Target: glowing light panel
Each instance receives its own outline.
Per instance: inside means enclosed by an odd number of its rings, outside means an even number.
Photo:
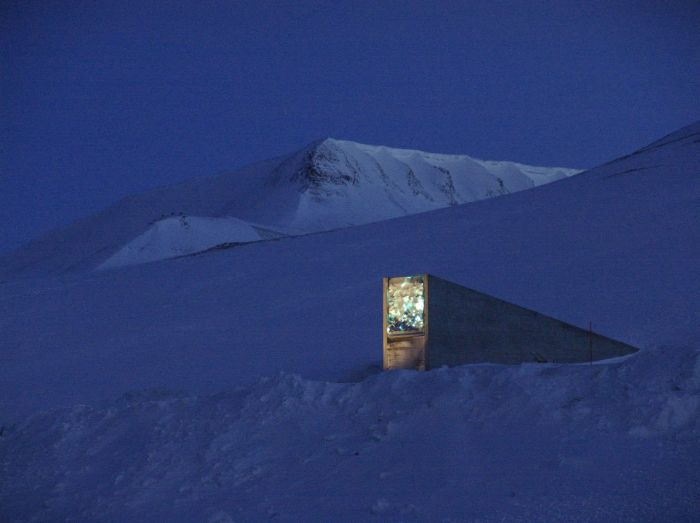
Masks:
[[[422,276],[408,276],[410,277],[389,278],[387,289],[387,334],[419,333],[424,331],[424,284]]]

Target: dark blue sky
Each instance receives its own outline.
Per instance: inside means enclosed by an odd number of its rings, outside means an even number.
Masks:
[[[245,2],[224,1],[4,2],[0,2],[0,252],[16,246],[40,233],[107,206],[121,196],[195,176],[216,174],[299,148],[314,139],[329,136],[365,142],[545,165],[593,167],[700,118],[700,1],[574,2],[560,0],[548,2],[399,2],[376,0],[368,2]]]

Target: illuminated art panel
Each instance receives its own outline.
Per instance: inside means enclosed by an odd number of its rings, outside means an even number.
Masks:
[[[389,278],[387,289],[387,334],[421,333],[424,329],[424,285],[423,276],[408,276],[410,277]]]

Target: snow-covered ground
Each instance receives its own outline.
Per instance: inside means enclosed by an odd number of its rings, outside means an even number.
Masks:
[[[251,386],[210,395],[192,396],[161,391],[134,392],[98,407],[81,405],[33,416],[3,438],[4,463],[0,486],[0,512],[9,521],[326,521],[565,521],[570,522],[691,521],[699,517],[700,357],[699,351],[648,350],[621,363],[562,367],[548,365],[498,366],[480,365],[418,373],[407,371],[378,374],[359,383],[323,383],[288,374],[263,379]]]
[[[213,247],[219,243],[237,243],[257,240],[257,232],[264,237],[304,234],[394,218],[515,192],[572,176],[580,171],[564,168],[531,166],[510,162],[481,161],[464,155],[448,155],[367,145],[326,138],[291,154],[252,165],[235,172],[216,177],[202,178],[128,197],[107,209],[47,235],[8,255],[0,256],[0,280],[30,275],[60,274],[153,261]],[[183,217],[197,224],[196,234],[176,220]]]
[[[628,156],[569,179],[518,194],[332,232],[254,243],[177,259],[96,272],[75,272],[58,277],[11,279],[0,285],[0,425],[0,520],[154,521],[364,520],[511,521],[690,521],[698,520],[700,381],[700,124],[692,125]],[[591,366],[472,366],[426,372],[377,373],[381,355],[381,276],[429,272],[581,326],[591,321],[596,330],[644,349],[628,359]]]

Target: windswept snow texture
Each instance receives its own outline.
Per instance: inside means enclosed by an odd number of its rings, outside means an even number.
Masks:
[[[197,179],[126,198],[109,208],[41,238],[14,252],[0,258],[0,280],[23,275],[36,276],[84,271],[100,266],[111,267],[160,259],[155,253],[176,255],[198,245],[207,249],[215,238],[224,243],[241,242],[242,222],[229,231],[218,222],[210,222],[212,231],[203,226],[186,232],[167,219],[173,215],[216,218],[229,217],[248,222],[251,226],[290,235],[315,232],[383,220],[511,193],[567,177],[580,172],[572,169],[528,166],[511,162],[480,161],[467,156],[445,155],[366,145],[326,138],[288,156],[262,162],[223,176]],[[155,245],[142,250],[145,241]]]
[[[31,279],[12,279],[0,285],[0,517],[8,520],[253,521],[271,518],[287,521],[504,521],[692,521],[698,518],[700,448],[698,421],[700,405],[700,124],[692,125],[616,161],[557,183],[486,201],[331,232],[255,243],[169,260],[111,270]],[[375,375],[382,357],[381,276],[418,274],[427,272],[580,326],[585,326],[644,349],[628,359],[599,365],[474,366],[418,373],[405,371]]]
[[[696,521],[700,488],[698,441],[700,437],[700,351],[664,350],[641,353],[620,363],[562,367],[532,364],[520,366],[471,366],[420,373],[401,371],[381,374],[356,384],[321,383],[286,375],[261,380],[252,386],[211,395],[193,396],[154,391],[127,394],[101,407],[79,406],[35,415],[0,439],[0,457],[4,464],[0,481],[0,517],[7,521],[128,521],[133,522],[326,521],[562,521],[571,522]]]

